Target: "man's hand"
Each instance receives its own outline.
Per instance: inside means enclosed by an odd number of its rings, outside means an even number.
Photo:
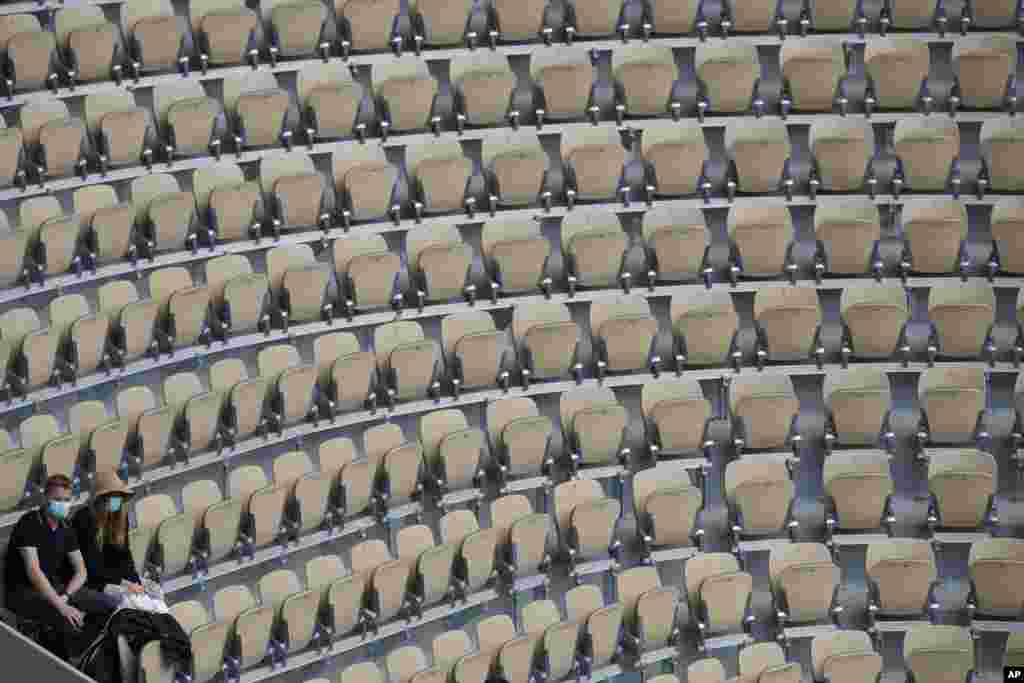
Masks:
[[[141,585],[137,583],[129,582],[124,583],[125,590],[129,593],[134,594],[141,594],[145,593],[145,588]]]
[[[82,612],[65,602],[59,607],[59,611],[72,626],[77,629],[81,629],[84,623],[84,616]]]

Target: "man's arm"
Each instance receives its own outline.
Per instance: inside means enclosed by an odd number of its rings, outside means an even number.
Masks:
[[[69,596],[75,593],[84,586],[87,579],[87,572],[83,556],[81,550],[73,550],[68,556],[75,571],[74,575],[66,587],[66,592]]]
[[[41,569],[39,563],[37,549],[33,547],[21,547],[20,551],[25,564],[27,577],[32,587],[57,609],[65,604]]]

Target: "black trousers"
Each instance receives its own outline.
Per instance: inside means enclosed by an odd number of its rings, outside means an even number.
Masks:
[[[6,607],[19,617],[37,622],[45,628],[53,629],[55,638],[44,638],[43,645],[57,656],[68,660],[78,655],[102,630],[105,620],[115,611],[118,601],[101,592],[86,588],[81,589],[69,597],[69,604],[85,614],[84,626],[78,630],[38,592],[30,588],[22,590],[9,592],[6,597]]]

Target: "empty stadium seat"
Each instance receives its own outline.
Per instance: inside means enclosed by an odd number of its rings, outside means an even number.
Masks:
[[[182,79],[162,82],[153,89],[153,102],[161,137],[164,142],[164,153],[166,160],[170,161],[177,158],[201,156],[212,154],[219,158],[222,150],[222,140],[228,127],[225,114],[220,102],[208,96],[198,80]]]
[[[569,34],[569,28],[573,29],[570,35],[591,38],[612,35],[619,33],[625,38],[629,33],[630,27],[624,18],[620,20],[623,5],[615,0],[598,2],[591,0],[574,0],[570,5],[570,22],[566,29]]]
[[[551,302],[540,302],[514,307],[512,330],[523,385],[527,386],[532,379],[551,380],[573,375],[579,382],[582,378],[583,365],[577,359],[577,348],[580,336],[580,332],[567,307],[563,304]]]
[[[416,51],[419,55],[421,45],[436,47],[465,44],[470,48],[474,47],[478,36],[468,28],[473,7],[473,3],[464,0],[460,3],[442,2],[427,0],[416,0],[411,9],[414,17],[414,33],[413,38]]]
[[[739,668],[741,680],[748,680],[783,683],[797,683],[802,680],[802,668],[799,662],[786,662],[784,651],[779,644],[762,642],[753,644],[740,650],[739,657]]]
[[[819,339],[822,317],[817,292],[810,288],[789,288],[775,287],[762,289],[755,297],[754,313],[758,338],[757,358],[758,366],[762,367],[765,361],[798,360],[814,358],[820,368],[824,364],[825,350]]]
[[[426,338],[421,326],[416,321],[397,321],[382,325],[374,329],[373,345],[386,400],[391,404],[396,400],[408,400],[427,397],[439,397],[442,368],[441,352],[434,340]]]
[[[58,334],[50,334],[49,329],[43,326],[35,310],[28,308],[14,308],[0,315],[0,339],[4,340],[0,348],[0,366],[4,371],[3,386],[9,399],[26,395],[29,391],[52,381],[56,383],[59,378],[54,362],[57,354],[59,338]]]
[[[883,664],[881,655],[876,652],[870,637],[866,632],[852,630],[840,630],[816,635],[811,643],[811,657],[814,682],[831,681],[838,683],[851,683],[876,680],[881,676]]]
[[[73,208],[82,223],[83,239],[86,245],[87,265],[94,268],[100,265],[119,261],[127,258],[133,263],[137,262],[138,248],[134,227],[135,214],[131,203],[119,200],[113,187],[106,185],[95,185],[80,188],[73,193]]]
[[[182,510],[193,518],[196,531],[196,556],[201,562],[200,567],[207,567],[224,559],[236,551],[243,557],[252,549],[252,545],[242,543],[244,535],[242,525],[244,511],[243,500],[230,497],[225,498],[219,485],[210,479],[193,481],[182,488]]]
[[[360,117],[365,93],[362,84],[354,79],[350,69],[346,65],[337,63],[306,64],[298,72],[296,86],[299,113],[308,146],[320,141],[350,138],[354,136],[364,140],[368,125]]]
[[[273,298],[273,308],[283,329],[287,331],[291,323],[304,323],[333,320],[334,310],[331,293],[333,286],[330,265],[317,260],[311,247],[304,243],[272,248],[267,253],[266,260],[270,294]]]
[[[1017,169],[1015,162],[1024,141],[1024,127],[1015,119],[990,120],[983,123],[980,135],[981,156],[984,164],[980,174],[979,186],[982,181],[995,192],[1019,192],[1024,186],[1024,178]]]
[[[599,477],[616,476],[621,478],[624,471],[630,467],[631,450],[626,446],[625,436],[629,421],[629,415],[608,387],[591,388],[576,388],[563,393],[559,400],[559,408],[563,438],[566,450],[565,466],[573,476],[582,475],[587,477],[587,468],[596,466]]]
[[[222,0],[190,0],[189,9],[192,33],[196,41],[202,68],[205,74],[207,66],[235,65],[248,62],[254,69],[258,64],[264,38],[262,23],[256,12],[249,8],[240,0],[229,2]]]
[[[742,355],[736,347],[735,337],[740,323],[730,292],[721,290],[713,290],[709,292],[691,295],[673,295],[670,312],[674,341],[673,345],[677,375],[681,374],[686,363],[698,366],[731,364],[738,369]]]
[[[584,48],[567,48],[556,50],[535,52],[530,57],[530,77],[536,87],[534,99],[536,109],[534,113],[539,126],[545,121],[559,122],[582,119],[589,115],[595,121],[601,112],[591,101],[594,72],[589,52]]]
[[[506,56],[490,52],[477,52],[452,58],[450,69],[450,81],[454,85],[456,94],[456,119],[457,129],[460,133],[467,126],[500,126],[508,123],[518,128],[521,112],[514,108],[513,98],[516,88],[516,79]]]
[[[730,553],[698,553],[687,561],[684,570],[684,582],[690,613],[697,623],[698,651],[707,651],[707,640],[719,636],[736,634],[749,629],[755,618],[750,611],[750,599],[752,592],[752,578],[750,574],[742,570],[735,556]]]
[[[972,109],[1016,111],[1016,96],[1011,84],[1017,65],[1017,51],[1015,43],[1000,36],[970,36],[959,40],[954,46],[952,58],[957,80],[956,105]]]
[[[971,594],[968,600],[968,612],[971,617],[978,615],[984,617],[1020,620],[1022,599],[1018,580],[1021,569],[1020,560],[1024,551],[1024,544],[1021,540],[1008,538],[990,538],[975,541],[971,546],[968,562],[968,573],[971,585]]]
[[[379,125],[382,137],[386,140],[390,133],[401,133],[432,129],[436,134],[440,132],[441,117],[434,112],[438,84],[431,75],[425,61],[417,59],[383,62],[375,65],[373,79]]]
[[[546,274],[552,246],[550,242],[541,232],[539,225],[534,221],[491,220],[484,225],[481,238],[482,257],[489,284],[492,303],[496,303],[499,293],[514,294],[532,292],[542,289],[550,293],[552,281]]]
[[[994,363],[998,350],[991,336],[995,318],[995,295],[990,285],[974,282],[955,287],[936,287],[931,289],[929,295],[929,317],[935,330],[938,341],[938,357],[987,359]]]
[[[266,403],[268,407],[269,427],[279,435],[283,428],[310,419],[315,423],[319,416],[318,373],[315,365],[304,363],[297,349],[288,343],[266,347],[260,350],[257,357],[257,366],[260,377],[267,382],[268,390]]]
[[[381,146],[361,145],[356,148],[332,155],[332,172],[339,213],[343,227],[348,227],[352,221],[374,220],[387,217],[397,224],[400,218],[401,206],[399,199],[405,188],[401,186],[405,181],[395,166],[389,163]]]
[[[162,344],[166,350],[200,344],[212,344],[210,333],[210,293],[206,285],[195,285],[188,270],[182,267],[169,267],[154,271],[150,274],[149,283],[151,298],[160,306],[161,330],[159,334]]]
[[[447,377],[455,396],[465,389],[479,389],[497,385],[507,390],[510,380],[510,373],[505,366],[507,333],[503,330],[497,330],[492,316],[486,312],[453,313],[442,320],[441,332]]]
[[[602,127],[580,127],[567,129],[561,136],[561,153],[563,161],[565,192],[570,210],[577,201],[589,202],[612,201],[619,196],[624,204],[629,202],[629,188],[624,177],[627,153],[622,145],[621,136],[617,128],[606,126]]]
[[[618,373],[633,372],[648,369],[657,377],[661,367],[661,358],[657,354],[655,343],[658,333],[658,324],[646,299],[642,296],[627,294],[601,297],[591,302],[590,313],[591,344],[596,358],[596,373],[599,380],[607,373]]]
[[[334,212],[334,198],[327,181],[317,170],[308,156],[300,152],[269,153],[260,160],[260,185],[269,209],[272,233],[276,240],[282,231],[317,227],[326,233],[332,226],[332,216]]]
[[[927,85],[930,62],[928,43],[905,38],[879,38],[866,43],[863,59],[868,82],[864,102],[865,111],[869,117],[874,110],[914,110],[920,108],[926,112],[931,111],[933,99]]]
[[[473,162],[465,156],[458,140],[441,140],[423,145],[406,147],[406,169],[411,185],[414,209],[418,220],[427,215],[465,210],[471,217],[476,207],[476,198],[470,194],[470,182],[473,175]]]
[[[392,49],[396,54],[400,54],[403,48],[404,38],[398,30],[397,20],[401,10],[400,2],[389,0],[382,2],[371,0],[334,0],[335,15],[338,21],[338,30],[343,58],[348,58],[350,51],[362,52]]]
[[[492,216],[498,208],[507,208],[529,206],[540,203],[547,211],[551,207],[553,195],[548,188],[548,176],[550,169],[550,160],[537,135],[531,132],[520,130],[502,138],[486,137],[481,144],[482,169],[487,189],[488,209]]]
[[[687,668],[687,676],[686,680],[690,683],[725,683],[726,679],[726,674],[725,669],[720,660],[711,657],[696,660],[690,663]]]
[[[837,622],[842,606],[837,602],[841,580],[840,567],[835,564],[828,548],[824,544],[802,542],[776,546],[771,549],[769,559],[769,574],[773,608],[780,627],[812,623],[820,623],[830,619]]]
[[[84,296],[80,294],[60,296],[49,303],[50,326],[59,337],[61,349],[57,363],[63,371],[65,378],[73,382],[80,376],[92,374],[99,369],[108,370],[112,368],[108,345],[110,321],[106,316],[98,312],[93,312]]]
[[[263,148],[283,145],[290,149],[295,129],[298,123],[298,112],[288,91],[281,89],[277,81],[269,71],[254,71],[234,76],[225,77],[223,84],[223,105],[228,118],[228,128],[234,142],[235,151],[240,154],[243,150]]]
[[[812,199],[819,189],[826,192],[856,192],[866,188],[873,199],[878,183],[872,165],[876,149],[875,133],[870,123],[859,119],[823,119],[813,121],[810,127],[809,144],[813,159],[809,182]]]
[[[136,217],[136,232],[140,254],[151,259],[157,252],[197,248],[197,219],[194,199],[191,193],[182,191],[179,183],[175,176],[168,174],[153,174],[135,178],[131,185],[131,195]]]
[[[908,672],[908,677],[910,681],[941,680],[956,681],[973,679],[976,672],[975,642],[968,628],[951,625],[929,625],[917,625],[906,633],[903,648],[903,656]]]
[[[497,535],[498,554],[497,566],[502,575],[512,583],[517,579],[546,574],[551,564],[548,543],[548,538],[551,532],[551,520],[547,513],[536,513],[526,496],[516,494],[502,496],[492,501],[490,506],[492,528]]]
[[[497,552],[499,540],[499,532],[493,528],[480,529],[475,512],[464,510],[457,510],[446,514],[440,519],[440,529],[442,542],[453,546],[455,550],[453,573],[453,587],[462,598],[485,588],[497,573]]]
[[[582,584],[565,592],[566,611],[568,620],[579,625],[580,633],[580,673],[586,675],[591,671],[599,670],[611,663],[618,651],[623,613],[623,605],[617,602],[606,605],[600,588],[591,584]]]
[[[784,122],[773,120],[740,123],[731,123],[726,127],[725,144],[730,163],[727,172],[727,192],[730,202],[736,193],[753,194],[775,193],[783,189],[788,197],[792,196],[793,182],[789,168],[790,145],[787,131]]]
[[[55,92],[63,75],[64,66],[61,62],[54,33],[44,29],[38,17],[30,13],[6,14],[0,22],[0,45],[6,93],[9,96],[16,92],[49,88]]]
[[[785,206],[768,206],[744,205],[732,207],[729,212],[727,226],[730,241],[737,251],[740,271],[743,276],[753,278],[763,278],[781,275],[786,272],[788,246],[793,240],[793,223],[789,209]],[[733,275],[730,271],[730,280]]]
[[[9,125],[0,116],[0,186],[4,187],[15,186],[22,188],[26,187],[28,180],[28,168],[26,164],[23,134],[19,127]]]
[[[261,16],[267,36],[268,49],[272,66],[280,58],[294,58],[318,55],[325,61],[329,58],[332,44],[335,42],[336,26],[324,3],[319,0],[303,0],[296,2],[289,0],[265,0],[260,3]]]
[[[219,240],[229,241],[260,238],[264,216],[263,200],[258,183],[246,180],[240,168],[232,162],[217,162],[198,168],[192,177],[193,191],[199,220],[204,223],[206,242],[211,247]]]
[[[841,353],[844,364],[849,358],[891,358],[896,352],[907,358],[910,349],[904,345],[904,328],[910,316],[907,293],[902,287],[887,285],[872,287],[850,287],[843,290],[840,302],[840,311],[844,325],[844,337]]]
[[[885,372],[869,368],[855,368],[827,374],[824,379],[823,392],[827,414],[826,437],[826,452],[830,455],[836,446],[874,447],[884,441],[884,434],[888,429],[889,412],[892,400],[889,378]]]
[[[954,121],[938,117],[918,120],[903,118],[897,121],[893,135],[893,146],[900,163],[893,181],[894,196],[898,197],[902,187],[914,192],[941,192],[951,187],[954,197],[959,195],[961,181],[959,169],[960,136],[958,127]]]
[[[877,246],[881,236],[881,227],[878,210],[872,201],[857,199],[820,201],[814,211],[814,232],[823,253],[816,259],[815,272],[817,277],[826,272],[835,275],[857,276],[870,272],[877,278],[881,278],[883,265],[878,257]]]
[[[655,283],[686,281],[710,276],[710,269],[705,267],[711,239],[703,214],[698,208],[689,210],[658,206],[647,211],[643,219],[643,232],[647,271],[648,287],[653,289]]]
[[[548,452],[553,426],[549,417],[541,415],[532,399],[525,397],[504,399],[488,403],[485,418],[489,437],[491,458],[496,467],[499,486],[502,493],[551,484],[548,478],[554,455]]]
[[[542,38],[550,45],[555,30],[549,25],[546,11],[547,0],[530,0],[526,2],[509,2],[509,0],[494,0],[491,6],[492,12],[492,44],[498,41],[529,41]]]
[[[873,542],[868,545],[865,563],[868,589],[868,631],[873,634],[878,628],[878,620],[883,618],[898,619],[924,619],[930,610],[932,589],[937,578],[937,569],[935,555],[931,544],[928,540],[905,538],[891,538],[886,540]]]
[[[105,173],[107,169],[142,164],[151,169],[154,162],[155,149],[158,141],[155,123],[149,111],[137,105],[133,96],[129,92],[114,91],[87,95],[83,106],[87,130],[92,139],[90,146],[95,150],[101,173]]]
[[[91,152],[85,122],[72,116],[66,104],[61,100],[53,99],[43,95],[38,95],[26,102],[19,111],[26,154],[38,182],[77,175],[83,179],[88,173],[88,162]]]
[[[615,50],[612,55],[612,69],[616,85],[616,120],[620,126],[625,117],[655,117],[669,115],[678,120],[682,111],[682,104],[673,95],[673,87],[678,77],[678,71],[671,48],[646,45],[628,45]]]
[[[698,382],[691,379],[678,379],[671,382],[648,383],[643,386],[641,393],[641,404],[644,420],[648,452],[654,461],[673,459],[681,455],[701,452],[709,459],[714,442],[710,439],[709,429],[714,413],[714,406],[705,397]]]
[[[592,479],[578,479],[564,482],[555,486],[553,494],[553,510],[561,548],[570,561],[570,575],[575,580],[589,573],[609,571],[617,562],[622,542],[616,538],[618,524],[621,513],[621,503],[617,500],[606,496],[599,482]],[[602,558],[608,554],[612,559],[608,561]]]
[[[859,451],[847,452],[839,451],[831,454],[824,464],[823,473],[826,513],[826,543],[834,548],[844,540],[834,538],[837,534],[874,532],[881,528],[889,526],[890,499],[896,487],[890,472],[890,458],[886,453],[879,451]]]
[[[752,110],[759,116],[764,113],[764,103],[757,92],[761,71],[757,49],[752,45],[737,45],[713,46],[701,43],[697,48],[694,62],[700,94],[698,98],[697,111],[698,118],[701,122],[707,112],[715,114],[729,114],[744,113]]]
[[[123,6],[121,14],[121,21],[126,53],[132,77],[137,78],[143,74],[179,70],[187,76],[190,66],[191,37],[185,29],[186,20],[176,15],[170,0],[142,0]]]
[[[986,378],[983,370],[974,368],[930,368],[921,373],[918,386],[918,399],[923,415],[925,431],[930,442],[937,444],[971,444],[977,439],[985,439],[982,435],[985,426],[984,417],[986,413]]]
[[[675,646],[680,637],[680,626],[686,626],[689,619],[686,605],[680,603],[679,592],[676,587],[663,585],[656,567],[635,567],[619,573],[616,579],[616,594],[622,606],[624,631],[623,638],[624,646],[638,656],[655,649]]]
[[[244,255],[233,254],[212,259],[206,263],[206,281],[218,336],[225,340],[229,335],[256,332],[270,333],[271,325],[270,312],[272,307],[267,275],[253,272],[250,262]]]
[[[656,198],[694,195],[699,192],[705,199],[709,199],[712,186],[704,171],[708,160],[708,152],[702,129],[699,125],[661,121],[643,121],[641,125],[641,153],[645,166],[645,194],[649,205]],[[645,216],[645,221],[653,218],[651,209]]]
[[[733,425],[732,429],[734,444],[738,452],[745,449],[764,450],[782,450],[791,442],[798,444],[797,421],[799,405],[788,375],[770,375],[762,377],[739,376],[732,381],[729,391],[729,411]]]
[[[698,15],[699,3],[692,0],[677,3],[667,2],[663,0],[651,0],[647,5],[647,16],[652,24],[652,32],[658,35],[685,34],[692,34],[698,27]]]
[[[704,535],[699,519],[704,503],[702,491],[691,483],[691,478],[685,470],[668,462],[636,473],[633,478],[633,500],[634,514],[641,537],[645,561],[654,562],[682,559],[695,552],[694,546],[699,547]]]
[[[928,460],[929,506],[929,527],[956,532],[977,530],[992,522],[992,514],[997,472],[996,463],[992,455],[971,449],[939,450],[930,455]]]
[[[502,677],[510,683],[527,683],[535,677],[542,654],[543,637],[547,628],[558,623],[560,616],[558,608],[551,600],[543,599],[530,602],[523,606],[519,619],[523,633],[507,641],[501,645],[497,656],[496,667]]]
[[[121,64],[123,48],[119,28],[107,20],[101,8],[94,6],[67,7],[55,14],[54,26],[57,45],[62,51],[67,63],[67,78],[71,85],[82,82],[100,81],[111,79],[121,82],[123,68]]]
[[[782,116],[788,115],[789,111],[804,112],[831,112],[838,103],[840,111],[846,113],[848,100],[843,80],[847,75],[846,55],[843,47],[829,38],[814,38],[807,40],[784,43],[780,51],[780,61],[786,89],[780,103]]]
[[[393,424],[384,424],[367,430],[364,434],[364,447],[368,460],[378,463],[375,490],[380,512],[401,516],[406,513],[418,514],[420,507],[419,500],[426,478],[423,446],[418,442],[406,439],[400,428]]]
[[[791,541],[799,524],[792,514],[796,490],[788,460],[785,456],[759,454],[746,456],[728,463],[725,472],[725,497],[729,511],[732,539],[735,546],[742,548],[742,541],[775,538],[787,535]]]
[[[632,277],[623,267],[629,245],[628,237],[615,214],[591,210],[570,213],[563,219],[561,233],[562,252],[565,259],[570,296],[574,296],[577,287],[606,288],[619,284],[628,292]]]
[[[423,458],[430,482],[443,510],[447,511],[448,507],[464,500],[476,507],[476,499],[482,496],[481,487],[485,481],[487,463],[484,459],[485,437],[480,429],[470,427],[464,413],[456,409],[447,409],[426,414],[420,418],[418,432],[419,439],[423,446]]]
[[[420,312],[426,303],[440,303],[463,297],[472,305],[476,297],[476,288],[471,278],[471,270],[473,262],[473,248],[463,241],[461,234],[454,225],[436,225],[409,231],[406,240],[406,260],[413,292]]]
[[[1024,264],[1018,241],[1022,223],[1024,203],[1014,197],[997,198],[990,215],[990,230],[994,247],[991,260],[998,265],[999,271],[1015,274],[1024,271]]]

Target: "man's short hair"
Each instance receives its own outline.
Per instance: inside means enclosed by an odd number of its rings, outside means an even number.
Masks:
[[[70,489],[72,488],[72,482],[70,478],[63,474],[55,474],[48,477],[45,483],[44,491],[47,495],[52,491],[59,488]]]

